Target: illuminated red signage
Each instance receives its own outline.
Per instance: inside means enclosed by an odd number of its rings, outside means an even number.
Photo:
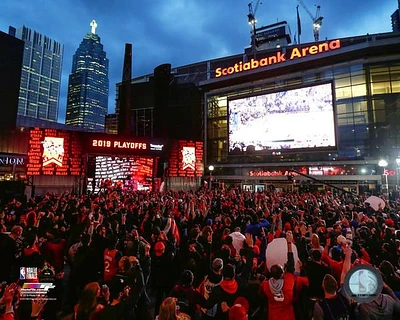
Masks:
[[[141,139],[142,140],[134,140],[124,137],[117,136],[113,135],[95,135],[85,134],[85,142],[86,146],[85,151],[89,153],[96,153],[98,154],[103,152],[119,154],[130,154],[135,153],[139,154],[143,156],[151,156],[160,154],[164,149],[164,145],[154,141]]]
[[[62,165],[64,154],[64,138],[54,137],[45,137],[43,143],[42,141],[43,147],[43,167],[47,166],[53,163],[57,166],[62,167]]]
[[[182,162],[183,170],[190,168],[190,169],[195,170],[196,160],[195,147],[182,147],[182,152],[181,150],[182,156]]]
[[[216,78],[239,73],[250,70],[258,69],[265,66],[277,64],[285,62],[289,60],[293,60],[319,54],[325,52],[338,49],[341,47],[340,39],[321,43],[307,47],[303,47],[301,48],[295,47],[289,52],[282,52],[280,51],[270,56],[259,59],[252,59],[248,62],[244,63],[241,61],[232,66],[225,68],[217,68],[215,75]]]
[[[91,146],[93,147],[106,148],[125,149],[142,150],[147,150],[149,145],[145,142],[136,142],[120,140],[94,139],[91,140]]]
[[[168,176],[173,177],[201,177],[203,174],[203,142],[197,142],[180,140],[174,143],[171,152],[169,160],[168,172]]]
[[[396,174],[396,172],[392,170],[385,169],[384,171],[384,175],[393,176],[397,175]]]
[[[284,176],[288,176],[289,174],[294,176],[298,175],[297,173],[289,171],[249,171],[249,176],[254,177],[271,177]]]
[[[81,140],[78,133],[52,129],[47,129],[35,128],[30,130],[30,134],[27,167],[27,175],[31,176],[38,175],[81,175],[83,166],[82,159],[82,151]]]
[[[323,175],[338,175],[355,174],[355,173],[354,169],[346,170],[344,168],[338,167],[324,166],[320,166],[322,167],[309,167],[309,174],[312,175],[316,176],[318,175],[322,176]]]

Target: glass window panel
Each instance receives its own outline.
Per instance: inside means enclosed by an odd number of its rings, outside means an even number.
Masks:
[[[352,92],[351,87],[345,87],[341,88],[336,88],[336,98],[338,99],[351,98],[352,96]]]
[[[367,101],[355,101],[354,103],[353,101],[353,106],[354,112],[366,112],[367,110]]]
[[[350,72],[351,70],[352,75],[360,72],[364,72],[364,66],[360,64],[361,65],[354,65],[350,67]]]
[[[353,75],[352,73],[351,81],[352,85],[354,85],[365,84],[366,80],[365,79],[365,74],[357,75]]]
[[[386,73],[372,74],[371,75],[371,82],[379,82],[390,81],[390,76],[389,72],[384,72]]]
[[[393,81],[400,80],[400,70],[394,69],[396,68],[391,68],[390,75],[391,80]]]
[[[345,67],[343,68],[339,68],[334,70],[334,74],[337,75],[348,74],[350,72],[350,68],[349,67]]]
[[[385,73],[389,73],[389,67],[387,66],[381,66],[377,65],[379,66],[370,66],[370,71],[371,75],[374,74]]]
[[[366,85],[364,84],[360,85],[353,85],[352,88],[353,97],[365,96],[367,93],[366,89]]]
[[[376,100],[372,100],[373,109],[374,111],[380,109],[385,109],[385,104],[384,100],[378,99],[374,99]]]
[[[337,113],[340,114],[344,114],[349,113],[353,111],[352,108],[352,104],[350,103],[346,103],[348,104],[338,104],[337,107]]]
[[[354,113],[354,123],[357,124],[368,123],[368,113],[366,112],[356,112],[358,113]]]
[[[335,86],[336,88],[350,86],[351,82],[350,81],[350,77],[345,77],[343,78],[338,78],[340,79],[336,78],[335,81]]]
[[[373,83],[371,83],[372,90],[372,94],[383,94],[390,93],[390,83],[388,80],[387,82]]]
[[[399,93],[400,91],[400,81],[393,81],[391,82],[392,86],[392,92],[395,93]]]
[[[386,122],[386,114],[385,110],[379,109],[377,111],[376,109],[374,113],[375,119],[375,123],[379,123]]]
[[[354,123],[353,114],[351,113],[346,114],[338,115],[338,125],[341,126],[352,125]],[[343,130],[342,128],[341,130]]]

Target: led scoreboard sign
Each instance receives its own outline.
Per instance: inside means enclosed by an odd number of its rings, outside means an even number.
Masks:
[[[94,153],[111,152],[117,154],[135,154],[146,155],[150,156],[158,154],[164,150],[164,145],[159,143],[154,143],[150,140],[134,140],[124,137],[115,136],[109,135],[88,135],[88,139],[86,141],[86,151]]]
[[[135,142],[119,140],[94,139],[92,139],[91,142],[91,146],[94,147],[107,148],[124,149],[143,150],[147,150],[149,145],[145,142]]]
[[[79,133],[62,130],[35,128],[30,130],[29,148],[28,152],[27,173],[28,176],[41,175],[61,175],[65,176],[70,175],[78,176],[82,174],[82,169],[83,165],[82,160],[82,151],[81,140],[78,134]]]
[[[168,163],[168,177],[201,177],[203,174],[203,142],[195,141],[191,141],[179,140],[173,144],[171,152]]]

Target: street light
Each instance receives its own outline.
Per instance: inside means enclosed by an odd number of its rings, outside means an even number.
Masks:
[[[383,159],[378,162],[378,166],[383,167],[383,168],[387,166],[388,164],[389,163],[385,160]]]
[[[388,188],[388,179],[385,168],[388,166],[388,162],[385,160],[383,159],[378,162],[378,166],[383,168],[383,174],[385,181],[384,186],[383,184],[382,189],[384,189],[384,193],[388,196],[389,191]]]
[[[213,164],[212,166],[211,164],[208,168],[208,169],[210,173],[210,189],[212,189],[212,175],[214,168]]]
[[[396,159],[396,166],[397,164],[396,171],[396,191],[399,191],[400,187],[400,157],[399,157],[397,158]]]

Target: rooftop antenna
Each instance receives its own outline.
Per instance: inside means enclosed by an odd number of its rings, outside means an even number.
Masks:
[[[92,20],[90,24],[91,29],[91,33],[94,34],[96,34],[96,29],[98,25],[97,24],[95,20]]]

